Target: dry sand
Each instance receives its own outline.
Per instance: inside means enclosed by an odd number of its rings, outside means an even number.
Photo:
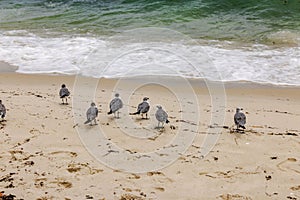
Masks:
[[[247,84],[226,86],[226,116],[224,125],[229,127],[222,128],[222,133],[215,147],[206,157],[200,159],[201,146],[210,123],[211,106],[210,97],[205,87],[194,85],[200,104],[200,126],[194,141],[187,151],[173,164],[160,170],[146,173],[128,173],[109,168],[96,160],[83,145],[76,130],[79,127],[88,131],[97,128],[74,123],[72,104],[62,106],[58,94],[61,83],[65,83],[74,97],[73,88],[75,76],[23,75],[14,73],[1,73],[0,78],[0,88],[1,98],[7,109],[7,121],[0,124],[1,141],[0,158],[0,189],[5,195],[14,194],[16,199],[35,200],[56,199],[196,199],[300,199],[300,88],[266,86]],[[180,118],[181,114],[180,102],[177,101],[174,95],[164,88],[154,85],[150,85],[139,88],[131,97],[130,101],[125,103],[120,119],[114,119],[106,114],[108,110],[108,104],[113,95],[115,80],[102,80],[96,92],[95,100],[100,112],[98,122],[109,138],[118,145],[133,152],[152,151],[164,145],[176,135],[181,124],[188,124],[188,128],[183,130],[187,133],[195,127],[193,119]],[[132,121],[141,128],[132,129],[128,132],[137,134],[145,127],[160,135],[154,138],[141,140],[127,136],[120,130],[117,122],[125,118],[127,108],[133,112],[144,95],[149,96],[151,105],[161,104],[169,114],[171,123],[162,131],[155,129],[154,105],[151,107],[150,120],[139,120],[139,116],[131,116]],[[232,119],[237,106],[244,108],[247,118],[245,134],[233,133],[229,129],[233,124]],[[193,116],[193,111],[184,110],[188,116]],[[131,91],[121,90],[121,95]],[[171,129],[170,125],[176,128]]]

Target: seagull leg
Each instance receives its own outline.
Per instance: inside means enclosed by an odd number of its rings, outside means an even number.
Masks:
[[[148,119],[148,114],[146,112],[146,119]]]
[[[244,128],[244,127],[238,124],[237,127],[236,132],[241,133],[245,133],[244,130],[245,129],[241,130],[240,128]]]
[[[119,114],[120,114],[119,110],[117,113],[117,118],[119,119],[120,118]]]

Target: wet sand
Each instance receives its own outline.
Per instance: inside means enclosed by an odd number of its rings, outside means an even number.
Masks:
[[[5,62],[0,61],[0,73],[5,73],[16,72],[18,69],[18,67],[11,65]]]

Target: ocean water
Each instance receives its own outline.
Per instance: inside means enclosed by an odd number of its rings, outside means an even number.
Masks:
[[[300,85],[300,0],[266,0],[258,1],[250,0],[246,1],[238,0],[194,0],[180,1],[120,0],[116,1],[82,0],[30,0],[18,1],[0,0],[0,60],[19,66],[20,73],[41,73],[82,74],[95,77],[123,77],[149,74],[162,75],[182,76],[192,78],[205,78],[224,81],[247,81],[280,85]]]

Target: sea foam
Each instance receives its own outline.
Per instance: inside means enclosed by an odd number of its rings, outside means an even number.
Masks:
[[[165,42],[163,41],[153,44],[146,43],[142,41],[131,43],[131,41],[114,42],[110,41],[103,37],[89,36],[77,36],[41,37],[25,31],[7,31],[0,33],[0,60],[18,66],[20,73],[49,73],[72,74],[82,74],[86,76],[111,78],[144,75],[158,75],[181,76],[189,78],[207,78],[212,80],[225,81],[248,81],[260,83],[269,83],[279,85],[300,85],[300,65],[299,61],[300,55],[300,49],[298,46],[288,47],[272,47],[264,45],[239,46],[233,45],[224,45],[220,42],[210,42],[193,44],[187,45],[174,42]],[[191,52],[195,62],[190,63],[188,58],[181,54],[177,49],[185,49],[189,52]],[[203,59],[198,59],[202,57],[206,57]]]

